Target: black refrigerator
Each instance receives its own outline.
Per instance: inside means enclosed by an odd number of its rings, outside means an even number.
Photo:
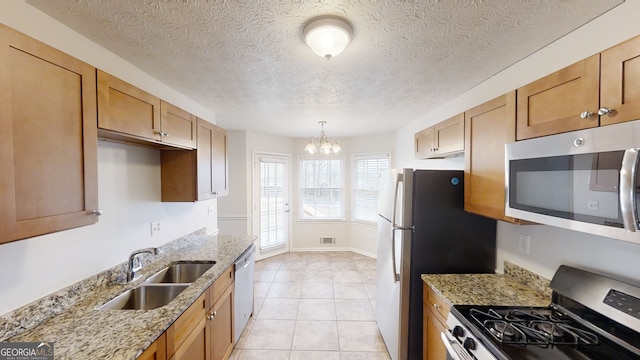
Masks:
[[[496,265],[496,221],[464,211],[464,172],[457,170],[428,170],[394,169],[382,174],[378,205],[376,297],[376,321],[392,360],[422,359],[422,286],[421,273],[494,273]]]

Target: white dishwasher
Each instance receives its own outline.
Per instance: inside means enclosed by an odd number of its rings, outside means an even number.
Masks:
[[[237,342],[241,335],[249,319],[253,312],[254,300],[254,290],[253,286],[254,280],[255,245],[253,245],[243,253],[234,264],[235,272],[234,299],[234,332],[235,342]]]

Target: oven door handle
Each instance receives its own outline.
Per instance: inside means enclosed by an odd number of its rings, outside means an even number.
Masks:
[[[637,171],[639,156],[637,148],[633,148],[625,150],[620,171],[620,183],[619,194],[620,208],[625,230],[632,232],[638,231],[638,222],[636,198],[636,191]]]
[[[475,360],[461,345],[452,335],[450,335],[448,331],[445,331],[440,334],[442,342],[443,342],[447,350],[447,352],[453,360]]]

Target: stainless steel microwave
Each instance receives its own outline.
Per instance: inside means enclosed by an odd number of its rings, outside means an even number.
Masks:
[[[640,242],[640,228],[638,208],[639,192],[638,165],[640,145],[640,120],[548,136],[506,144],[506,215],[520,219],[633,242]]]

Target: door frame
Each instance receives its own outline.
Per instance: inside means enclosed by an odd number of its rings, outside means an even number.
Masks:
[[[261,151],[253,150],[252,155],[251,179],[252,183],[251,203],[253,218],[252,225],[253,233],[258,235],[256,250],[256,260],[259,260],[278,255],[290,252],[291,246],[292,222],[291,209],[292,205],[291,201],[292,197],[292,167],[291,160],[292,156],[289,154],[266,151]],[[259,240],[260,229],[259,184],[260,184],[259,158],[263,156],[268,157],[281,158],[286,160],[288,189],[286,189],[289,207],[289,211],[287,217],[287,223],[288,239],[286,245],[263,251],[260,247],[260,238]]]

